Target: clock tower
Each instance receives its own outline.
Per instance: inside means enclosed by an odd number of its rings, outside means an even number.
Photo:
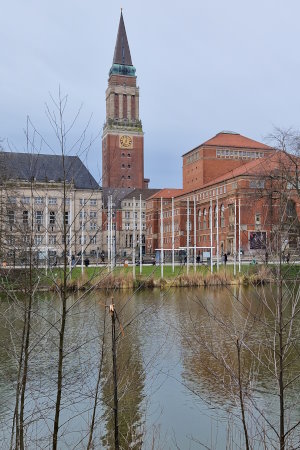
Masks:
[[[132,63],[131,57],[122,11],[121,15],[112,66],[109,73],[108,86],[106,93],[106,121],[103,128],[102,145],[102,170],[103,174],[102,183],[103,187],[128,188],[147,188],[149,180],[144,178],[144,135],[141,121],[139,115],[139,89],[136,84],[136,70]]]

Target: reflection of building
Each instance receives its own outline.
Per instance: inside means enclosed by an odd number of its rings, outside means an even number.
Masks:
[[[2,215],[2,258],[17,262],[21,260],[26,260],[30,246],[37,256],[44,259],[46,255],[54,258],[62,256],[65,248],[65,239],[67,242],[67,250],[68,254],[76,255],[83,250],[87,256],[96,256],[98,249],[102,247],[102,193],[98,184],[78,157],[64,156],[64,168],[62,156],[38,154],[12,153],[0,152],[0,164]],[[65,196],[63,188],[65,179]]]
[[[132,63],[122,12],[119,26],[112,66],[109,73],[108,87],[106,93],[106,120],[103,131],[102,144],[102,157],[103,187],[124,188],[147,188],[149,180],[144,178],[144,135],[139,114],[139,89],[136,84],[136,70]]]
[[[244,253],[260,250],[264,252],[277,223],[285,217],[286,246],[295,248],[299,239],[298,217],[300,213],[298,196],[296,192],[297,183],[293,186],[290,182],[295,175],[295,164],[288,156],[269,147],[235,133],[223,132],[183,156],[183,190],[163,189],[148,199],[146,209],[146,220],[147,224],[146,249],[149,254],[161,246],[161,197],[163,201],[163,248],[172,249],[172,196],[174,200],[174,249],[198,246],[197,255],[213,246],[213,256],[217,253],[217,242],[219,245],[219,255],[225,252],[232,254],[238,251],[240,235],[240,248]],[[278,192],[282,192],[286,190],[285,205],[279,205]],[[281,216],[278,212],[281,207]]]

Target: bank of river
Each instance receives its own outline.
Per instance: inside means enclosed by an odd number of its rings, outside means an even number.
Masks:
[[[152,266],[134,267],[120,267],[110,268],[106,266],[84,267],[82,271],[81,267],[74,267],[71,272],[67,271],[66,289],[73,291],[88,290],[92,288],[101,289],[125,289],[148,288],[189,287],[244,285],[255,285],[273,283],[277,278],[278,266],[261,264],[253,265],[242,265],[239,272],[238,265],[234,274],[234,266],[228,264],[227,266],[221,265],[218,271],[215,265],[212,273],[210,266],[200,265],[195,267],[175,266],[174,271],[171,266],[166,265],[162,270],[160,266]],[[56,289],[63,284],[64,273],[62,268],[54,267],[46,271],[42,269],[34,269],[33,276],[35,289],[41,290]],[[4,290],[8,289],[15,290],[22,289],[28,285],[29,272],[25,269],[7,269],[0,272],[0,289]],[[300,275],[300,266],[294,264],[282,266],[284,280],[297,280]]]

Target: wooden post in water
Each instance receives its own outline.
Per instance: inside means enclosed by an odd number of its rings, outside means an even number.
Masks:
[[[174,273],[175,260],[175,256],[174,251],[175,253],[175,246],[174,231],[174,197],[172,197],[172,272]]]
[[[216,244],[217,250],[217,272],[219,272],[219,206],[218,199],[218,195],[217,193],[216,202],[216,226],[217,224],[216,231],[216,236],[217,240]]]
[[[164,274],[164,260],[163,243],[163,199],[161,196],[161,218],[160,222],[161,228],[160,226],[161,238],[161,252],[160,256],[161,272],[161,278],[163,278]]]
[[[117,366],[116,343],[116,329],[115,325],[116,319],[116,314],[113,302],[111,303],[109,308],[112,322],[112,349],[113,371],[113,379],[114,401],[114,408],[113,406],[114,414],[114,434],[115,450],[119,450],[119,439],[118,416],[118,393],[117,370]]]
[[[136,245],[136,229],[135,231],[136,225],[136,220],[135,213],[136,215],[135,206],[135,197],[133,197],[133,230],[132,249],[132,256],[133,274],[133,279],[137,278],[136,277],[136,269],[135,265],[136,265],[135,259]]]
[[[195,195],[193,200],[194,202],[194,272],[196,272],[196,257],[197,259],[196,252],[196,245],[197,247],[196,238],[196,198]]]
[[[189,198],[187,198],[187,220],[186,224],[187,232],[187,238],[186,253],[187,275],[189,272],[189,255],[190,247],[189,243],[190,235],[190,225],[189,208]]]
[[[237,244],[236,234],[237,232],[237,207],[236,200],[235,198],[234,209],[234,276],[236,276],[236,262]]]

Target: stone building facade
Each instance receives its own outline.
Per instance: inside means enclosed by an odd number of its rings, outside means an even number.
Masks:
[[[33,252],[35,261],[42,260],[51,262],[60,260],[66,249],[68,258],[77,257],[82,253],[91,259],[96,258],[102,246],[102,191],[98,184],[83,164],[78,157],[64,156],[64,170],[61,156],[53,155],[14,153],[1,152],[0,156],[1,178],[1,245],[2,253],[1,258],[11,264],[27,264],[29,251]]]

